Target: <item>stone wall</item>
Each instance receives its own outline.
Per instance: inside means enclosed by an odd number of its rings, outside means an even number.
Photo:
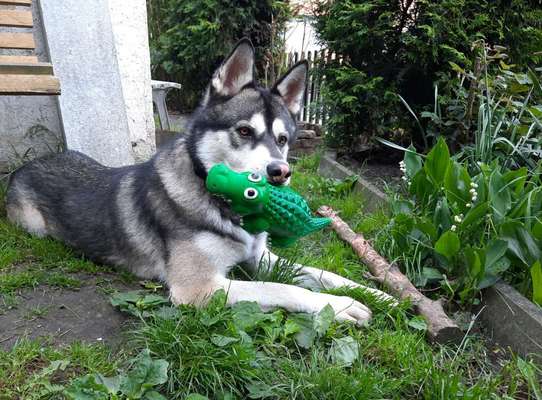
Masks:
[[[289,152],[289,157],[299,157],[305,155],[312,154],[319,148],[323,145],[323,135],[321,126],[316,124],[304,123],[298,123],[298,137],[296,143],[292,147]]]

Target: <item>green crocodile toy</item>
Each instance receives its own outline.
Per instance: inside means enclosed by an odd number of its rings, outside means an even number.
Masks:
[[[206,188],[213,194],[221,196],[230,202],[233,211],[243,217],[242,227],[248,232],[254,234],[268,231],[272,246],[285,247],[291,245],[299,238],[325,227],[331,223],[330,218],[313,218],[311,211],[303,197],[288,187],[284,186],[274,186],[268,183],[265,177],[259,174],[247,172],[239,173],[232,170],[223,164],[217,164],[210,169],[206,180]]]

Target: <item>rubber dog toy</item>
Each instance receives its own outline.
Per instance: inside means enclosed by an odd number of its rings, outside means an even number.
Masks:
[[[299,238],[321,229],[325,227],[331,223],[331,219],[313,217],[305,199],[287,186],[272,186],[265,177],[257,173],[245,172],[239,173],[232,170],[224,164],[217,164],[210,169],[206,181],[206,186],[210,193],[223,197],[229,202],[233,211],[242,217],[242,226],[248,232],[254,234],[268,231],[272,246],[285,247],[291,245]]]

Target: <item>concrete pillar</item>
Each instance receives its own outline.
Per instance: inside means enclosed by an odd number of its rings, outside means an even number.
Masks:
[[[125,165],[147,158],[154,150],[154,129],[152,113],[152,96],[151,92],[149,51],[147,38],[145,0],[132,0],[128,6],[119,0],[95,0],[91,1],[69,0],[40,0],[45,30],[52,62],[61,83],[62,95],[58,98],[67,147],[84,153],[109,166]]]

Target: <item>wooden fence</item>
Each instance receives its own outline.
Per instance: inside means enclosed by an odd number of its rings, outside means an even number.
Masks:
[[[327,119],[328,113],[323,103],[321,93],[322,85],[325,79],[322,68],[325,64],[337,59],[337,55],[327,50],[321,50],[319,51],[293,52],[288,54],[287,59],[288,67],[304,59],[308,61],[309,65],[309,74],[306,94],[302,110],[299,114],[298,119],[301,122],[311,123],[323,125]],[[339,62],[342,63],[342,58],[339,58]]]

